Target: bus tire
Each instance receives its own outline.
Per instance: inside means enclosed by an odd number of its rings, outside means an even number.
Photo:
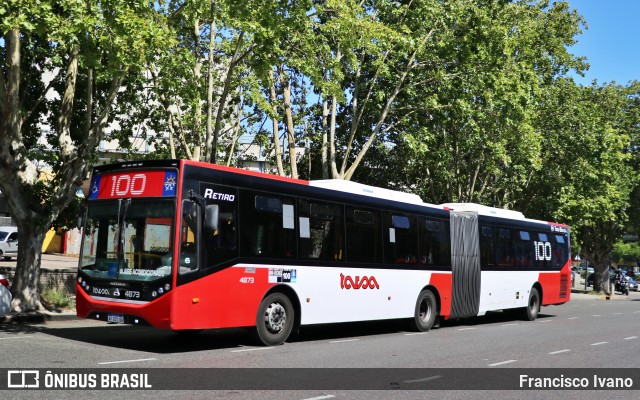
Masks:
[[[532,321],[536,319],[538,315],[540,308],[541,302],[539,292],[535,287],[531,289],[527,305],[528,306],[523,309],[522,314],[523,319],[530,321]]]
[[[282,344],[288,338],[292,331],[295,319],[294,308],[289,298],[284,293],[275,292],[264,298],[260,304],[256,319],[256,338],[259,343],[268,346],[272,346]]]
[[[434,294],[431,290],[426,289],[421,291],[417,299],[414,314],[412,328],[420,332],[427,332],[433,327],[437,318],[438,311],[436,298]]]

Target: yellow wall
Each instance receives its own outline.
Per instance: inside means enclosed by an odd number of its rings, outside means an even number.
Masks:
[[[62,235],[58,234],[55,230],[51,229],[47,233],[44,240],[42,250],[43,253],[62,253]]]

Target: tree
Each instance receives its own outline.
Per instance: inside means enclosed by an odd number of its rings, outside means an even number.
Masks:
[[[0,53],[2,57],[0,75],[0,185],[19,230],[19,251],[15,277],[11,289],[14,295],[12,306],[17,312],[41,309],[38,287],[42,243],[46,232],[59,215],[73,199],[95,156],[95,150],[113,116],[112,109],[118,94],[129,77],[140,70],[146,57],[152,57],[154,49],[161,43],[165,46],[172,43],[164,34],[164,21],[155,11],[153,4],[139,1],[118,1],[106,3],[95,1],[28,2],[9,0],[0,9]],[[48,82],[42,78],[49,73],[54,75]],[[45,168],[49,172],[45,178],[42,172]]]
[[[634,172],[631,162],[629,126],[623,123],[629,111],[628,89],[616,84],[579,86],[569,79],[560,80],[546,92],[545,101],[538,110],[537,127],[544,134],[542,168],[533,175],[517,204],[529,217],[561,221],[571,226],[572,240],[580,244],[582,258],[594,266],[596,276],[594,290],[606,289],[607,270],[613,245],[623,234],[627,225],[630,194],[638,182],[638,175]]]
[[[619,265],[624,265],[635,264],[637,265],[640,261],[640,246],[637,242],[625,243],[621,241],[617,241],[613,246],[611,255],[611,259]]]
[[[418,193],[429,202],[476,202],[498,207],[513,207],[523,187],[527,185],[532,173],[541,167],[540,157],[543,132],[535,129],[535,112],[546,86],[553,85],[554,79],[572,69],[580,70],[584,67],[581,60],[566,51],[579,31],[582,18],[574,11],[570,11],[566,3],[558,2],[550,6],[543,2],[456,1],[446,3],[449,8],[443,12],[444,18],[434,39],[437,43],[421,61],[424,67],[414,69],[411,89],[400,94],[398,101],[406,111],[393,116],[389,122],[397,126],[388,133],[398,159],[405,160],[406,170],[397,184]]]

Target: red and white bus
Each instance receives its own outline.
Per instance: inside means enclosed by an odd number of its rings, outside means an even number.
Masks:
[[[87,205],[77,283],[77,313],[78,317],[182,331],[238,327],[254,327],[259,341],[267,345],[282,344],[299,325],[371,320],[408,319],[415,330],[427,331],[442,319],[478,316],[492,310],[519,309],[525,319],[536,319],[540,306],[565,303],[570,299],[570,254],[568,225],[526,219],[521,213],[469,204],[432,205],[423,203],[418,196],[338,180],[304,181],[197,162],[181,160],[129,162],[94,168]]]

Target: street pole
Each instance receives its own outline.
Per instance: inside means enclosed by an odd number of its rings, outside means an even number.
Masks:
[[[588,264],[586,259],[584,259],[583,258],[582,263],[584,263],[585,279],[585,291],[587,291],[588,273]]]

